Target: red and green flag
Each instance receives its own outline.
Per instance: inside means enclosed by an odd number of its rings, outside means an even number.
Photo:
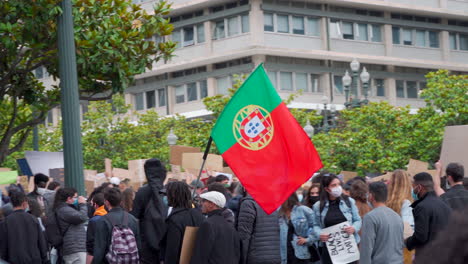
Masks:
[[[213,129],[211,135],[223,157],[248,192],[269,215],[274,211],[295,191],[317,171],[322,167],[321,160],[314,146],[303,129],[288,110],[270,81],[261,64],[250,75],[236,92],[224,109]]]

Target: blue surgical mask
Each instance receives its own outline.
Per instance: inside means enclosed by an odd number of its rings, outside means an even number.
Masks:
[[[298,197],[299,202],[302,202],[303,198],[303,194],[299,194],[297,195]]]
[[[78,206],[79,205],[78,200],[78,198],[74,198],[74,200],[73,205]]]
[[[163,202],[167,207],[168,205],[168,201],[167,196],[163,196]]]
[[[417,192],[416,194],[413,188],[411,192],[413,200],[416,201],[419,199],[418,194],[417,196]]]

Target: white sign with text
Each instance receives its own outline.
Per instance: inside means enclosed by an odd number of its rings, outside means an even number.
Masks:
[[[327,248],[333,264],[346,264],[355,261],[359,260],[360,256],[359,251],[355,238],[353,234],[349,234],[344,231],[345,228],[351,226],[348,222],[344,222],[327,228],[322,229],[322,233],[328,234],[330,235],[329,239],[326,243]]]

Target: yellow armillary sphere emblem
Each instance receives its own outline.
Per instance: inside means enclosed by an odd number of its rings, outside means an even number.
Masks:
[[[274,127],[270,113],[265,109],[257,105],[248,105],[240,110],[235,116],[233,124],[233,134],[239,144],[243,147],[254,151],[263,149],[271,142],[274,132]]]

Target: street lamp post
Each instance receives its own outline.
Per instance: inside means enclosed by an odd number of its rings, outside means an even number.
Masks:
[[[167,137],[167,141],[170,146],[176,145],[178,138],[173,132],[173,129],[171,128],[169,133]]]
[[[314,127],[310,124],[310,120],[307,120],[306,126],[303,127],[305,128],[303,128],[309,138],[313,138],[312,137],[314,134]]]
[[[83,171],[83,161],[79,107],[79,99],[75,49],[74,34],[72,11],[72,5],[71,0],[61,0],[62,13],[58,19],[58,44],[59,66],[59,72],[61,92],[61,99],[63,130],[64,169],[65,171],[65,185],[69,187],[74,187],[80,196],[85,194]]]
[[[364,66],[360,76],[359,73],[360,64],[355,57],[351,63],[350,62],[350,66],[352,73],[352,78],[349,74],[347,69],[344,76],[342,80],[344,86],[345,96],[345,108],[353,108],[368,104],[368,84],[370,79],[370,75]],[[362,84],[364,100],[360,100],[356,97],[358,97],[358,78],[359,76]],[[352,84],[351,97],[349,96],[350,90]]]

